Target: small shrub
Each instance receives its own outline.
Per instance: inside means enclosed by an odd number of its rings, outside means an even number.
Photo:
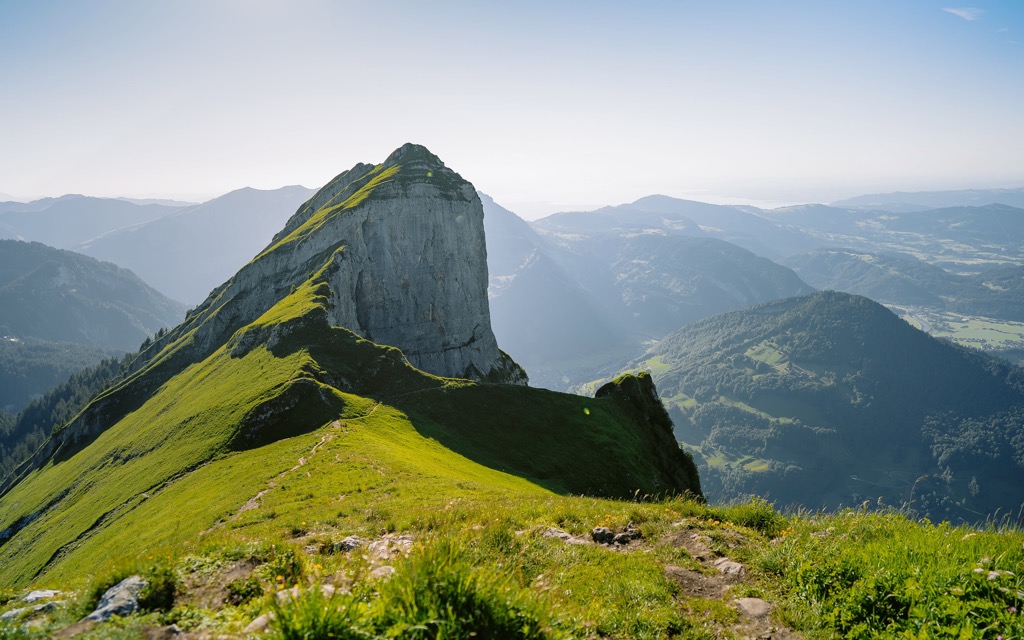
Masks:
[[[33,638],[40,638],[44,636],[38,635],[16,622],[0,621],[0,640],[27,640]]]
[[[250,575],[250,577],[229,582],[225,587],[228,595],[227,602],[234,606],[239,606],[263,595],[264,591],[261,582],[256,578]]]
[[[721,519],[753,529],[769,537],[775,537],[786,528],[788,521],[784,516],[776,512],[772,504],[759,497],[754,497],[749,502],[728,507],[716,511],[715,515]]]
[[[431,546],[413,553],[400,565],[395,575],[381,587],[381,622],[386,623],[386,636],[411,640],[481,638],[494,638],[530,640],[552,638],[554,624],[544,606],[530,593],[510,584],[503,574],[479,568],[458,552],[450,541],[441,541]]]
[[[256,570],[259,578],[276,583],[280,586],[290,586],[298,583],[303,575],[302,562],[293,548],[275,545],[270,547],[266,554],[261,557],[263,564]]]
[[[366,630],[367,620],[367,605],[350,594],[340,594],[336,592],[328,596],[319,587],[307,590],[295,599],[290,598],[282,603],[275,599],[273,607],[275,616],[274,625],[275,637],[281,640],[367,640],[377,637]]]

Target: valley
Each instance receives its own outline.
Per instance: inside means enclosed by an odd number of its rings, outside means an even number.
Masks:
[[[0,0],[0,640],[1024,640],[1024,98],[1024,1],[996,0],[960,5],[930,2],[456,2]]]
[[[947,339],[957,344],[977,349],[1019,364],[1024,364],[1024,322],[968,315],[947,311],[943,311],[922,307],[904,307],[892,306],[893,310],[915,327],[934,336]]]
[[[1024,373],[1009,361],[1019,356],[1022,337],[1015,258],[976,233],[950,240],[867,225],[875,236],[861,248],[834,250],[820,245],[841,235],[767,211],[724,207],[660,197],[527,223],[476,190],[423,147],[405,144],[379,165],[358,164],[324,186],[179,324],[144,338],[138,350],[79,372],[14,415],[0,416],[5,474],[0,480],[0,610],[28,637],[190,637],[349,633],[416,638],[415,628],[484,631],[500,638],[855,637],[866,629],[928,628],[938,633],[972,633],[976,619],[1013,631],[1020,620],[992,611],[1016,607],[1024,594],[979,592],[969,578],[979,566],[998,578],[1020,563],[1015,513],[1024,481]],[[895,571],[904,585],[916,569],[888,554],[930,554],[950,535],[975,542],[930,569],[928,588],[966,594],[944,615],[881,611],[838,596],[827,584],[880,585]],[[135,613],[103,624],[86,619],[104,592],[132,575],[144,582]],[[25,590],[44,585],[71,592],[72,604],[22,606]],[[146,252],[160,272],[179,260],[173,233],[160,231],[164,252]],[[1006,210],[981,207],[953,214],[963,221],[1007,216]],[[896,584],[879,588],[896,603],[918,597]],[[884,553],[870,542],[898,531],[902,542]]]

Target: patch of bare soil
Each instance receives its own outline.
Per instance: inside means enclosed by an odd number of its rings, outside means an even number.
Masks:
[[[718,625],[723,636],[746,640],[796,640],[802,637],[776,620],[772,614],[776,609],[775,605],[760,598],[734,596],[739,587],[747,583],[748,573],[745,566],[720,553],[716,549],[735,549],[744,543],[744,533],[725,527],[717,529],[715,541],[704,531],[684,521],[676,524],[677,530],[670,533],[662,540],[665,544],[685,550],[701,566],[700,570],[672,565],[665,566],[665,576],[679,584],[685,597],[722,600],[738,612],[739,621],[728,625]]]

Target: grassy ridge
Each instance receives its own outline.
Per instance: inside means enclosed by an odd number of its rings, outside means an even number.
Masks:
[[[397,349],[379,346],[326,323],[325,284],[309,281],[200,362],[188,366],[77,453],[34,470],[0,500],[0,530],[8,529],[0,551],[3,584],[24,585],[44,575],[67,576],[89,570],[111,554],[142,554],[160,546],[179,548],[205,531],[246,526],[260,533],[263,519],[276,528],[293,507],[329,514],[337,495],[388,486],[418,486],[410,505],[439,496],[495,490],[529,494],[547,490],[613,495],[670,493],[688,485],[676,467],[692,465],[667,434],[638,422],[635,407],[620,398],[590,399],[535,389],[446,380],[412,369]],[[145,369],[120,387],[125,396],[139,395],[147,389]],[[301,465],[293,494],[273,478]],[[266,489],[258,500],[269,508],[244,510],[244,504]]]

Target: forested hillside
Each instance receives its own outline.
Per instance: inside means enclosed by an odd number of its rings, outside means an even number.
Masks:
[[[666,337],[638,364],[653,371],[661,396],[672,409],[678,436],[698,454],[706,489],[712,499],[729,499],[749,492],[812,508],[856,504],[865,500],[890,504],[909,502],[934,518],[978,520],[998,511],[1016,510],[1024,500],[1024,370],[991,357],[932,338],[866,298],[833,292],[823,292],[727,313],[692,324]]]

